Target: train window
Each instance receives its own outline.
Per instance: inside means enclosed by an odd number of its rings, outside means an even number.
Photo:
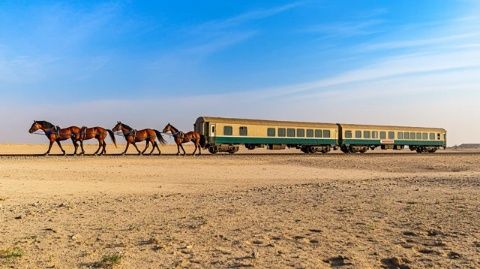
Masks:
[[[371,132],[369,131],[364,131],[363,133],[363,137],[367,139],[370,139],[371,137]]]
[[[242,125],[239,129],[239,135],[242,136],[246,136],[248,135],[248,131],[247,127],[243,126]]]
[[[411,140],[415,140],[415,133],[414,132],[410,132],[410,138]]]
[[[352,138],[352,131],[345,131],[345,138]]]
[[[320,138],[322,137],[322,130],[315,130],[315,137]]]
[[[378,131],[372,131],[372,138],[377,139],[379,138],[378,133]]]
[[[314,130],[312,129],[307,129],[306,132],[306,136],[309,137],[314,137]]]
[[[281,137],[285,137],[286,135],[286,129],[284,128],[278,128],[278,136]]]
[[[323,130],[323,138],[330,138],[331,137],[331,133],[330,130]]]
[[[224,126],[224,135],[231,135],[233,134],[233,130],[232,126]]]
[[[268,128],[267,131],[267,136],[271,137],[275,137],[276,133],[276,129],[274,128]]]
[[[391,131],[389,131],[388,134],[388,138],[391,139],[395,139],[395,132]]]
[[[385,131],[381,131],[380,134],[380,139],[386,139],[386,132]]]
[[[305,137],[305,129],[297,129],[297,137]]]
[[[435,134],[434,133],[430,133],[429,135],[429,139],[431,140],[435,140]]]
[[[397,138],[400,139],[404,139],[404,133],[402,132],[398,132],[397,134]]]
[[[362,138],[362,131],[355,131],[355,138]]]
[[[404,139],[408,140],[409,138],[410,140],[410,133],[408,132],[404,132]]]
[[[416,133],[416,140],[421,140],[422,138],[422,134],[420,133]]]
[[[428,134],[426,133],[422,133],[422,139],[424,140],[428,140]]]
[[[293,128],[287,128],[287,137],[295,137],[295,129]]]

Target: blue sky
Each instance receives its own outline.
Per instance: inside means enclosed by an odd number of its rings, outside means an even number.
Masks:
[[[112,2],[90,1],[0,1],[0,85],[2,114],[15,116],[2,119],[14,129],[0,132],[0,142],[31,142],[36,140],[23,131],[32,119],[48,119],[60,125],[112,125],[117,120],[125,120],[137,128],[151,126],[159,129],[168,122],[176,123],[183,129],[190,128],[196,116],[204,114],[226,116],[321,121],[438,126],[449,129],[452,143],[474,142],[480,127],[472,126],[471,121],[480,122],[480,110],[476,104],[480,99],[480,4],[476,1],[463,0],[382,1],[126,1]]]

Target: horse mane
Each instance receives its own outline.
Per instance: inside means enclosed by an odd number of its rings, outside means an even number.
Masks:
[[[46,129],[54,129],[55,127],[56,126],[51,123],[47,121],[35,121],[44,127]]]
[[[123,123],[121,123],[122,126],[127,129],[132,130],[133,130],[133,128]]]
[[[176,132],[179,132],[179,129],[178,129],[171,124],[169,122],[168,125],[169,126]]]

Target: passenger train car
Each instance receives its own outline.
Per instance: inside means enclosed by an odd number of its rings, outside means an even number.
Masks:
[[[196,131],[205,136],[206,146],[210,153],[227,152],[232,154],[238,151],[241,144],[250,149],[265,147],[272,150],[290,148],[296,148],[305,153],[326,153],[330,151],[339,149],[345,153],[363,153],[376,148],[401,150],[408,146],[410,150],[420,153],[427,152],[434,153],[437,149],[446,147],[446,130],[439,128],[405,127],[399,126],[364,125],[282,121],[212,117],[199,117],[196,121],[194,126]]]

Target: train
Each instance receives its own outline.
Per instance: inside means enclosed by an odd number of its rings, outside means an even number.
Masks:
[[[204,136],[205,142],[204,146],[212,154],[223,152],[233,154],[239,150],[241,145],[250,150],[258,148],[266,148],[270,150],[279,150],[289,148],[298,149],[307,154],[326,153],[335,150],[340,150],[344,153],[365,153],[369,150],[380,148],[384,150],[402,150],[407,148],[418,153],[434,153],[439,149],[445,149],[447,144],[447,131],[442,128],[410,127],[406,126],[371,125],[332,123],[325,123],[248,119],[217,117],[201,116],[195,121],[194,130]]]

